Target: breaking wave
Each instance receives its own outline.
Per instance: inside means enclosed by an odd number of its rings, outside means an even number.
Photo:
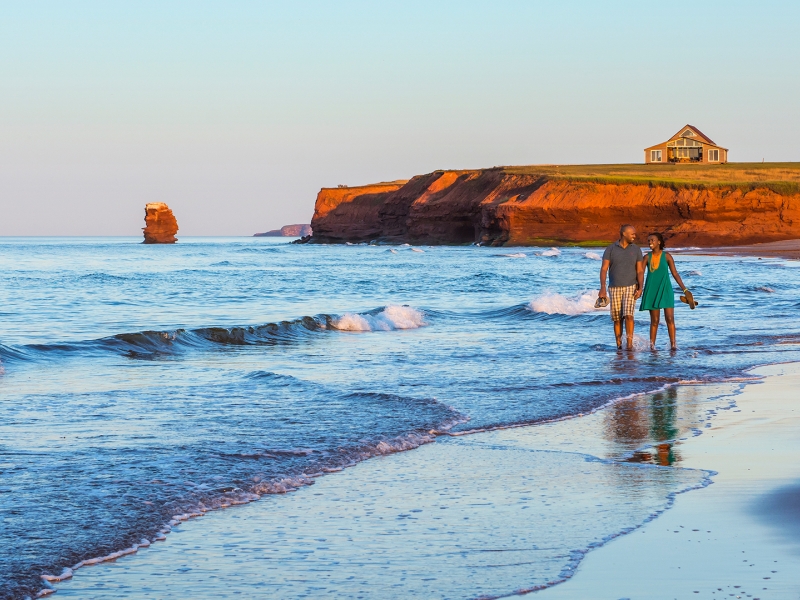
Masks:
[[[549,292],[535,298],[529,303],[528,309],[536,313],[574,315],[596,312],[605,309],[596,309],[594,305],[597,297],[597,291],[587,291],[572,297],[567,297],[557,293]]]
[[[197,349],[207,349],[214,346],[282,345],[300,342],[327,331],[388,331],[418,328],[427,325],[423,312],[408,306],[391,305],[363,313],[346,313],[342,315],[326,315],[308,316],[297,319],[251,326],[231,327],[209,327],[160,331],[154,330],[118,334],[95,340],[28,345],[19,347],[0,346],[0,362],[31,360],[60,353],[90,353],[115,352],[134,358],[155,358],[161,355],[170,355]]]
[[[425,326],[424,314],[419,310],[406,306],[391,305],[375,314],[357,314],[348,313],[330,320],[330,327],[342,331],[360,332],[375,331],[388,331],[402,329],[414,329]]]
[[[558,256],[562,253],[561,252],[558,248],[554,247],[553,247],[548,250],[539,253],[540,256],[550,257],[554,257]]]
[[[602,260],[602,257],[598,254],[594,252],[587,252],[582,255],[586,258],[593,260]]]

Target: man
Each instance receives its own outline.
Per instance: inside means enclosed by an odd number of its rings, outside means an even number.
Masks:
[[[633,349],[635,300],[642,296],[644,273],[643,255],[639,246],[634,243],[636,236],[635,228],[628,223],[620,227],[620,239],[607,247],[604,253],[600,274],[600,291],[597,297],[601,299],[610,297],[611,312],[618,351],[622,348],[622,320],[625,324],[627,348]],[[608,292],[606,286],[607,275],[609,280]]]

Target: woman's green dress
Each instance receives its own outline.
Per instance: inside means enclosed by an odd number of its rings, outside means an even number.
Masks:
[[[652,253],[648,254],[647,263],[648,271],[639,311],[651,310],[655,310],[667,308],[674,308],[674,291],[672,287],[667,260],[666,253],[662,252],[658,266],[654,271],[651,266]]]

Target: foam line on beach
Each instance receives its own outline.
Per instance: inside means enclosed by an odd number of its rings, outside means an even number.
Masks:
[[[189,520],[203,516],[207,512],[251,503],[266,495],[291,493],[303,487],[313,485],[316,478],[332,473],[340,472],[361,462],[377,456],[383,456],[412,450],[435,441],[437,435],[441,435],[457,425],[467,422],[468,418],[461,414],[441,424],[438,428],[425,433],[411,433],[380,441],[371,446],[361,448],[357,452],[348,454],[348,462],[338,467],[324,467],[317,472],[282,478],[277,480],[257,482],[247,490],[235,489],[223,496],[199,504],[183,513],[173,516],[169,521],[164,523],[151,539],[143,538],[139,543],[105,555],[82,560],[70,567],[64,567],[60,575],[44,573],[40,576],[46,587],[37,592],[37,597],[42,597],[56,592],[51,585],[72,578],[77,570],[84,567],[97,565],[136,553],[139,549],[149,547],[152,543],[165,540],[175,527]]]
[[[341,471],[369,458],[407,451],[432,442],[439,435],[457,437],[492,431],[541,425],[574,419],[592,414],[608,408],[618,402],[659,392],[671,387],[685,385],[703,385],[717,383],[748,383],[762,380],[763,376],[754,375],[749,377],[736,377],[712,381],[691,379],[672,382],[650,391],[634,393],[616,398],[597,408],[574,415],[536,422],[476,429],[450,433],[449,429],[468,420],[466,417],[457,417],[426,434],[411,434],[377,443],[372,449],[366,450],[357,458],[340,468],[324,469],[320,472],[287,478],[274,482],[264,482],[249,492],[230,498],[214,506],[201,506],[195,511],[176,515],[164,525],[151,542],[163,541],[173,528],[188,520],[201,516],[209,511],[245,504],[258,500],[262,495],[289,493],[314,483],[314,479],[329,473]],[[716,472],[706,469],[685,469],[702,473],[702,478],[698,483],[667,494],[664,507],[649,514],[638,524],[611,533],[581,549],[571,551],[569,559],[557,577],[544,584],[519,589],[507,594],[484,596],[480,598],[502,598],[548,588],[566,581],[574,575],[578,566],[589,551],[596,549],[619,537],[635,531],[658,517],[673,506],[677,495],[709,486]],[[151,541],[143,539],[141,543],[100,557],[84,560],[66,569],[58,576],[43,574],[42,579],[48,587],[41,590],[39,596],[48,595],[57,591],[50,585],[70,578],[79,568],[100,564],[136,553],[139,549],[150,545]],[[653,465],[628,463],[623,460],[605,459],[579,452],[573,452],[589,460],[613,464],[625,464],[630,468],[659,469],[669,468]],[[553,452],[564,453],[561,449]]]

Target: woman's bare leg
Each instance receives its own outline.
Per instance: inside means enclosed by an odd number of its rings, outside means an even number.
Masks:
[[[660,318],[660,310],[649,310],[651,322],[650,323],[650,341],[651,349],[655,349],[657,334]]]
[[[670,340],[671,349],[675,350],[677,349],[676,340],[676,329],[674,319],[674,308],[664,308],[664,314]]]

